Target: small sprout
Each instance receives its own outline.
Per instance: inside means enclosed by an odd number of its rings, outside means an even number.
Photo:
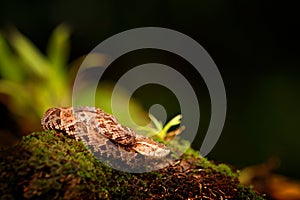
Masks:
[[[180,125],[181,121],[182,115],[180,114],[171,119],[164,127],[161,121],[160,121],[151,114],[149,112],[149,119],[150,117],[152,124],[155,126],[153,127],[139,127],[139,130],[143,130],[147,132],[147,135],[150,135],[155,137],[159,139],[160,140],[164,141],[168,138],[171,138],[181,133],[185,128],[186,127],[180,127],[180,128],[168,133],[169,129],[174,126],[179,125]]]
[[[163,128],[156,136],[159,138],[164,140],[164,139],[167,135],[168,130],[172,127],[180,124],[181,122],[182,115],[180,114],[176,116],[169,121]]]

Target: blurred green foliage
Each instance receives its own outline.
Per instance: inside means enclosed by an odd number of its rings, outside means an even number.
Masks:
[[[71,86],[78,67],[80,65],[82,57],[72,62],[72,65],[68,66],[68,59],[70,48],[70,29],[65,25],[59,25],[51,34],[46,50],[46,54],[44,54],[27,38],[15,29],[11,31],[8,37],[0,33],[0,92],[0,101],[6,104],[9,109],[24,132],[33,131],[40,128],[40,120],[47,109],[51,107],[65,107],[71,105]],[[112,83],[104,83],[101,89],[101,94],[89,90],[83,91],[81,98],[83,103],[90,95],[96,95],[97,102],[95,106],[103,108],[107,112],[111,113],[111,94],[113,90]],[[145,124],[148,119],[146,112],[132,99],[130,107],[133,118],[141,124]],[[128,98],[128,95],[124,89],[120,94],[117,94],[120,107],[118,107],[120,121],[126,124],[126,120],[122,115],[126,110],[123,104],[124,99]],[[106,57],[102,55],[94,55],[94,61],[99,66],[103,65],[103,61]]]
[[[51,33],[45,55],[27,38],[15,29],[9,32],[10,34],[7,36],[0,32],[0,92],[2,95],[0,100],[4,101],[4,102],[19,121],[24,121],[28,122],[32,125],[39,121],[44,111],[51,106],[57,106],[68,105],[70,102],[70,94],[69,85],[71,80],[67,71],[67,66],[70,44],[69,45],[70,29],[64,25],[60,25]],[[4,97],[8,97],[7,101]]]
[[[0,98],[14,115],[22,128],[24,132],[35,130],[38,127],[43,114],[48,108],[52,107],[71,106],[71,85],[74,77],[70,71],[75,71],[76,65],[75,63],[69,71],[68,58],[70,48],[70,29],[65,25],[60,25],[51,33],[45,55],[27,38],[15,29],[11,31],[8,37],[0,32],[0,94]],[[113,90],[112,83],[104,83],[101,92],[101,96],[98,91],[96,94],[96,106],[102,108],[107,112],[112,113],[111,106],[111,94]],[[145,130],[153,135],[159,133],[157,136],[162,140],[171,126],[180,124],[181,116],[177,116],[164,127],[153,115],[149,116],[154,124],[155,128],[147,127]],[[135,101],[131,99],[129,107],[133,118],[139,125],[146,125],[149,121],[148,117],[141,106]],[[124,125],[128,124],[129,120],[123,117],[123,113],[127,111],[124,105],[124,101],[129,97],[125,90],[119,90],[118,97],[118,105],[116,105],[119,115],[117,116]],[[95,55],[93,57],[93,62],[100,66],[105,59],[104,55]],[[83,104],[89,95],[94,93],[89,90],[84,90],[80,98]],[[8,97],[7,101],[4,97]]]

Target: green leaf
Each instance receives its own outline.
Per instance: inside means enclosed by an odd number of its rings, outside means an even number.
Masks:
[[[50,69],[51,67],[49,62],[48,61],[45,57],[33,43],[16,30],[12,33],[12,38],[11,36],[10,41],[13,47],[19,55],[20,59],[22,59],[22,61],[28,65],[30,71],[34,73],[40,77],[45,78],[49,77],[49,73],[51,76]]]
[[[51,77],[49,77],[48,86],[47,84],[48,89],[52,91],[52,94],[56,96],[56,101],[52,101],[51,103],[55,103],[58,105],[65,105],[70,103],[69,83],[71,82],[66,70],[67,60],[68,62],[69,49],[70,43],[69,45],[70,31],[66,25],[62,24],[55,29],[51,35],[48,43],[47,52],[49,61],[51,64]]]
[[[181,123],[182,115],[180,114],[176,116],[169,121],[164,127],[162,131],[165,132],[167,132],[172,126],[179,125]]]
[[[20,81],[22,80],[25,75],[24,72],[25,74],[24,70],[21,69],[21,67],[17,61],[17,60],[9,48],[6,41],[0,32],[0,74],[3,79],[6,79],[19,82]]]
[[[163,128],[156,136],[157,137],[163,140],[165,137],[168,131],[172,126],[179,125],[181,122],[182,115],[180,114],[176,116],[169,121]]]
[[[55,29],[49,39],[47,51],[48,57],[53,66],[57,69],[62,69],[66,65],[69,53],[70,43],[69,45],[70,32],[69,28],[66,25],[62,24]]]

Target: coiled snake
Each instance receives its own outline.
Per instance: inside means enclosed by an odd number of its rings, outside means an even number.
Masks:
[[[81,140],[90,149],[94,156],[112,167],[122,170],[137,172],[152,171],[167,165],[168,163],[166,157],[170,152],[164,144],[156,142],[150,138],[136,134],[133,130],[120,124],[114,116],[106,113],[101,109],[93,107],[79,107],[75,108],[71,107],[55,107],[47,110],[41,121],[42,127],[46,130],[56,130],[65,133],[69,136],[73,137],[77,140]]]

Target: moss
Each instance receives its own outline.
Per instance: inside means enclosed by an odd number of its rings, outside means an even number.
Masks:
[[[265,198],[261,196],[257,195],[257,194],[253,189],[252,187],[247,187],[240,185],[238,187],[238,195],[241,199],[250,200],[254,199],[259,200],[264,200]]]
[[[67,137],[62,134],[63,133],[50,132],[39,132],[33,133],[23,138],[19,144],[14,147],[0,153],[0,176],[1,174],[0,189],[1,199],[22,199],[26,198],[33,199],[137,199],[143,199],[151,197],[156,199],[183,198],[200,195],[198,184],[191,184],[192,182],[196,183],[200,181],[194,177],[198,174],[191,174],[182,172],[181,166],[169,167],[155,172],[139,174],[132,174],[119,171],[109,168],[93,157],[91,153],[86,149],[82,143]],[[191,153],[185,154],[183,158],[192,167],[194,171],[201,171],[201,176],[206,177],[207,181],[211,178],[208,174],[225,180],[224,185],[231,185],[239,190],[232,189],[235,195],[240,195],[242,199],[261,199],[256,193],[238,184],[235,173],[227,166],[223,164],[218,165],[214,165],[205,158],[195,157],[197,155],[194,151]],[[204,178],[201,178],[201,184],[205,184]],[[190,187],[188,194],[185,187]],[[192,193],[197,190],[196,194]]]

